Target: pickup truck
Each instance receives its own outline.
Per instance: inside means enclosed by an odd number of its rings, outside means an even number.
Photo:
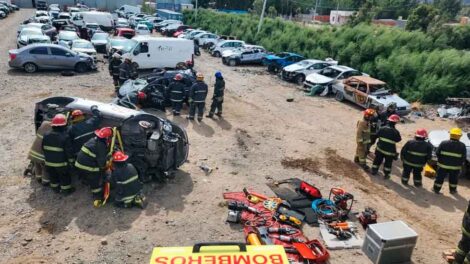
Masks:
[[[272,73],[276,73],[280,72],[283,68],[290,65],[305,59],[304,57],[298,54],[286,52],[282,52],[282,53],[267,55],[264,57],[262,61],[263,65],[267,66],[267,70]]]

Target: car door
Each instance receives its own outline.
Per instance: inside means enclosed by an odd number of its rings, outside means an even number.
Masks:
[[[308,75],[312,73],[314,73],[318,72],[326,67],[323,63],[315,63],[313,64],[308,67],[307,68],[305,74]]]
[[[250,63],[253,58],[253,51],[251,50],[247,51],[241,53],[240,61],[243,63]]]
[[[359,105],[365,108],[367,104],[368,95],[367,92],[368,88],[366,83],[362,82],[358,82],[358,84],[355,90],[354,91],[354,102]]]
[[[51,62],[52,64],[52,59],[50,54],[49,53],[49,49],[46,47],[34,47],[36,48],[32,48],[29,52],[29,57],[31,57],[27,60],[30,61],[34,63],[40,68],[45,69],[49,69],[52,67]]]
[[[149,43],[147,42],[140,42],[136,47],[133,52],[134,57],[134,61],[139,65],[139,67],[143,69],[154,68],[155,63],[152,63],[152,60],[157,60],[158,58],[152,56],[151,52],[149,50]]]
[[[358,83],[358,82],[352,79],[346,79],[348,80],[344,80],[337,84],[338,85],[343,85],[344,93],[344,98],[347,100],[351,101],[355,101],[354,98],[355,90],[357,89]]]
[[[56,47],[50,47],[51,56],[52,60],[53,60],[51,64],[53,68],[58,69],[73,69],[75,66],[75,60],[73,55],[68,50]]]

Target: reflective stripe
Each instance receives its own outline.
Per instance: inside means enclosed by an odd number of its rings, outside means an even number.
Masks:
[[[93,193],[97,193],[101,192],[102,188],[100,187],[101,188],[92,189],[91,192]]]
[[[45,159],[44,155],[41,154],[32,150],[31,149],[29,154],[32,156],[32,157],[42,161],[46,160]]]
[[[442,186],[442,184],[434,183],[434,187],[436,187],[441,188]]]
[[[82,145],[81,151],[89,156],[93,158],[96,158],[96,154],[95,154],[88,149],[87,147],[83,146]]]
[[[389,172],[391,171],[391,168],[384,167],[384,171]]]
[[[192,101],[195,103],[205,103],[205,101]]]
[[[182,102],[184,100],[179,100],[171,99],[172,102]]]
[[[379,165],[375,165],[375,164],[371,167],[374,168],[379,168]]]
[[[51,182],[50,187],[54,188],[59,187],[59,184],[56,184],[52,183]]]
[[[428,154],[426,153],[417,152],[411,151],[407,151],[408,153],[416,156],[424,157]]]
[[[67,190],[72,188],[72,185],[64,185],[66,186],[61,186],[62,191],[63,190]]]
[[[467,254],[466,253],[458,247],[455,249],[455,253],[463,257]]]
[[[58,163],[45,161],[45,165],[51,167],[64,167],[68,165],[68,163],[66,162],[62,162]]]
[[[120,181],[115,182],[118,184],[122,184],[123,185],[128,184],[138,179],[138,175],[134,175],[136,176],[133,176],[125,181],[119,182]]]
[[[116,199],[116,201],[120,201],[123,202],[128,203],[132,202],[132,199],[133,201],[136,195],[132,195],[130,196],[124,197],[120,199]]]
[[[449,184],[450,187],[455,188],[459,185],[456,184]]]
[[[452,152],[442,151],[439,153],[445,156],[448,156],[460,158],[462,157],[462,154]]]
[[[383,150],[379,147],[377,145],[377,150],[385,155],[390,156],[395,156],[395,153],[389,152]]]
[[[42,182],[45,183],[49,183],[50,181],[51,180],[43,179],[42,177]]]
[[[470,262],[470,260],[466,257],[463,263],[465,264],[469,264]]]
[[[414,180],[414,183],[422,183],[422,181],[420,180]]]
[[[465,235],[465,236],[470,238],[470,232],[467,231],[464,227],[463,225],[461,228],[462,233]]]
[[[392,144],[396,144],[396,142],[392,140],[382,137],[380,137],[379,140],[384,142]]]
[[[196,91],[193,93],[206,93],[206,91]]]
[[[56,152],[62,152],[64,151],[63,148],[56,147],[50,146],[45,146],[47,145],[43,146],[43,149],[46,150]]]
[[[98,172],[99,170],[99,168],[97,167],[92,167],[80,164],[77,160],[75,163],[75,167],[80,168],[80,169],[92,172]]]
[[[76,137],[73,139],[75,140],[79,139],[83,137],[88,136],[94,133],[94,131],[93,131],[86,133]]]
[[[172,93],[176,93],[181,94],[184,92],[180,91],[171,91]]]
[[[403,163],[409,166],[415,167],[417,168],[421,168],[425,165],[423,163],[422,165],[420,164],[412,163],[407,161],[407,159],[406,161],[404,158]]]
[[[36,135],[37,137],[41,139],[43,139],[43,135],[37,134]]]
[[[441,163],[438,162],[437,165],[441,168],[451,170],[460,170],[461,168],[461,166],[453,166],[445,165]]]

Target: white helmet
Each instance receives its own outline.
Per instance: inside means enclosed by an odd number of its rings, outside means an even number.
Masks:
[[[122,57],[125,61],[126,59],[132,61],[132,59],[130,55],[131,54],[126,53],[122,55]]]

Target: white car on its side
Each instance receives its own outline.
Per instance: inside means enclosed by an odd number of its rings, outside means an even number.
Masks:
[[[338,62],[331,60],[326,60],[306,59],[290,65],[283,68],[281,75],[282,79],[288,81],[294,82],[298,84],[303,84],[307,76],[313,73],[316,73],[325,68],[334,65]]]

